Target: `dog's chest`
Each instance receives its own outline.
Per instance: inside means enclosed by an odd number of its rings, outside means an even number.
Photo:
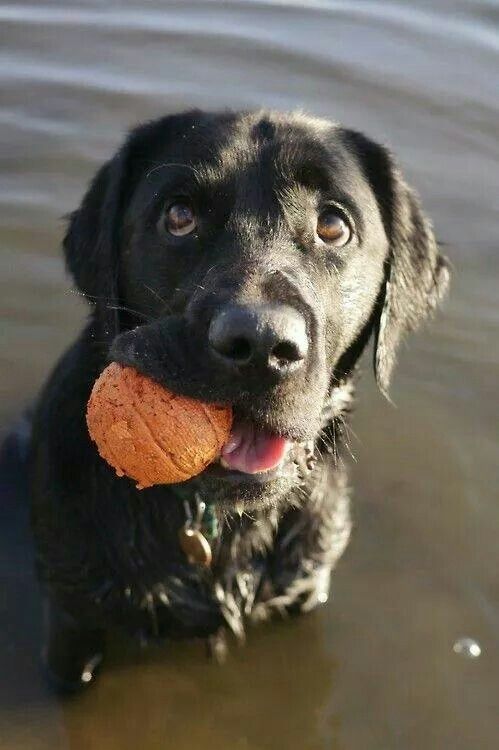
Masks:
[[[120,513],[119,541],[112,545],[108,565],[109,577],[107,586],[98,585],[93,598],[109,618],[146,637],[206,636],[227,625],[237,635],[242,635],[244,619],[249,616],[260,595],[265,591],[274,532],[276,524],[274,519],[262,517],[256,525],[253,519],[232,519],[231,526],[211,527],[192,516],[187,518],[182,505],[172,503],[167,510],[150,503],[147,512],[133,513],[133,503],[126,514]]]

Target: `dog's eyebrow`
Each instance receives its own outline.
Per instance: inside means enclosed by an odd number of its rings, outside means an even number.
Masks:
[[[319,191],[324,193],[336,188],[341,189],[341,184],[349,175],[351,171],[348,163],[341,153],[333,153],[321,148],[316,148],[315,153],[309,154],[293,166],[293,170],[295,178],[298,182],[308,188]]]
[[[157,186],[160,192],[168,188],[177,189],[179,183],[186,189],[198,189],[211,191],[236,179],[238,172],[238,165],[234,164],[232,171],[217,162],[206,162],[200,161],[195,164],[182,162],[167,162],[153,165],[146,173],[144,179],[146,184],[153,187]]]
[[[169,162],[157,165],[150,169],[145,176],[146,181],[149,181],[152,175],[161,170],[171,168],[185,168],[192,171],[197,178],[199,175],[198,169],[194,165],[185,163],[177,162]]]

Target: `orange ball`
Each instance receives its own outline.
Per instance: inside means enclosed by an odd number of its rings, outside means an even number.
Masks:
[[[102,373],[95,383],[87,406],[87,423],[90,435],[97,445],[99,453],[116,471],[118,476],[125,475],[135,480],[139,490],[153,485],[182,482],[200,473],[216,459],[229,436],[232,422],[232,410],[228,407],[205,403],[173,393],[132,368],[112,362]]]

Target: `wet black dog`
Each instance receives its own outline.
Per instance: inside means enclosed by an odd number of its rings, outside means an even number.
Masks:
[[[427,220],[388,151],[359,133],[302,114],[189,112],[155,121],[133,131],[120,151],[98,173],[78,210],[72,215],[64,244],[68,269],[92,306],[88,326],[60,362],[39,400],[32,444],[33,517],[39,568],[47,599],[46,665],[50,675],[62,687],[89,683],[103,654],[105,628],[118,624],[146,635],[211,637],[227,627],[241,637],[245,618],[264,619],[274,612],[304,611],[327,599],[330,572],[349,539],[349,516],[344,471],[338,463],[343,421],[351,403],[354,368],[370,336],[374,337],[376,381],[386,394],[399,340],[433,309],[447,287],[448,273]],[[93,383],[109,360],[130,364],[177,392],[233,406],[236,420],[221,462],[187,483],[138,491],[131,480],[118,477],[99,457],[87,434],[84,409]],[[179,544],[179,533],[190,523],[211,543],[213,562],[209,569],[187,560]]]

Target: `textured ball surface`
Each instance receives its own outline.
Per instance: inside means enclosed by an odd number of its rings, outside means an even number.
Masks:
[[[205,403],[173,393],[131,368],[112,362],[102,373],[95,383],[87,406],[87,424],[91,438],[95,441],[100,455],[115,469],[119,477],[124,475],[135,480],[139,490],[153,485],[182,482],[198,474],[217,458],[229,436],[232,420],[231,408]]]

